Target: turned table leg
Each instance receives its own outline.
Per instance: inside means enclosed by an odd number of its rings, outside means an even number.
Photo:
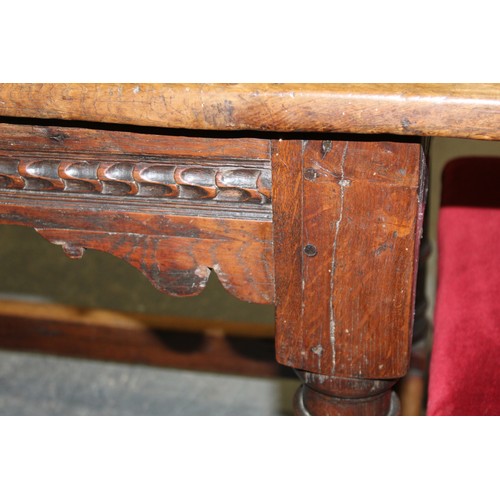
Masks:
[[[426,171],[422,144],[414,139],[368,140],[361,137],[338,140],[333,137],[327,140],[282,140],[273,142],[273,213],[276,319],[276,349],[278,362],[295,368],[303,382],[296,399],[297,414],[328,415],[383,415],[399,413],[399,403],[390,388],[408,371],[412,333],[418,257],[424,208]]]
[[[396,380],[373,380],[345,378],[321,375],[297,370],[298,375],[302,383],[295,395],[294,402],[294,411],[296,415],[304,416],[315,415],[340,416],[372,415],[387,416],[400,415],[400,404],[398,396],[391,390]]]

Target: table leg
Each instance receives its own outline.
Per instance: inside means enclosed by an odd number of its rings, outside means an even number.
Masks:
[[[425,164],[422,146],[419,141],[398,139],[381,141],[359,138],[346,140],[276,141],[273,145],[273,190],[276,315],[276,345],[278,361],[298,370],[304,383],[296,399],[296,411],[300,414],[357,414],[374,415],[399,413],[398,406],[390,388],[407,372],[410,356],[417,268],[425,198]]]
[[[418,416],[422,414],[425,405],[429,355],[429,335],[431,324],[428,318],[428,302],[426,294],[427,274],[427,262],[431,253],[431,248],[428,236],[428,217],[424,219],[423,235],[420,247],[415,308],[412,347],[409,371],[398,385],[397,390],[401,400],[402,414],[406,416]]]
[[[302,383],[295,396],[294,403],[295,414],[300,416],[319,415],[337,416],[376,415],[384,416],[389,415],[399,415],[400,411],[399,397],[392,390],[395,380],[374,380],[347,378],[328,376],[297,370],[298,375]]]

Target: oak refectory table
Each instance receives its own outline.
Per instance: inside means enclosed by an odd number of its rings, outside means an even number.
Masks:
[[[295,368],[303,383],[294,400],[297,415],[397,415],[400,407],[392,387],[409,369],[417,269],[425,204],[427,169],[425,137],[440,136],[500,140],[500,85],[494,84],[323,84],[1,84],[0,89],[0,223],[32,226],[46,239],[61,246],[70,257],[79,258],[87,248],[109,252],[141,270],[159,290],[181,297],[200,294],[213,271],[227,290],[242,300],[276,305],[276,356],[279,363]]]

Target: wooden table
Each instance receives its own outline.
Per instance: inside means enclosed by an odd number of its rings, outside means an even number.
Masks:
[[[31,226],[74,258],[80,258],[87,247],[110,252],[141,270],[159,290],[182,297],[201,293],[211,272],[215,272],[227,290],[244,301],[276,304],[276,355],[279,362],[295,369],[304,383],[294,399],[297,414],[356,415],[398,414],[398,401],[391,388],[407,372],[410,355],[419,249],[426,195],[427,170],[425,137],[442,136],[500,140],[500,85],[324,85],[2,84],[0,88],[0,222]]]

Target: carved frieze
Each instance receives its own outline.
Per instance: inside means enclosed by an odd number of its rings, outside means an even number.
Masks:
[[[225,203],[249,203],[259,205],[271,205],[271,171],[266,164],[256,162],[247,164],[242,163],[214,162],[202,164],[165,160],[102,160],[67,158],[17,158],[0,156],[0,189],[21,190],[32,192],[61,192],[86,195],[101,195],[172,200],[220,202]]]
[[[269,140],[255,138],[201,137],[160,134],[142,130],[138,132],[65,127],[0,124],[0,223],[15,224],[33,227],[50,242],[61,246],[68,257],[81,258],[85,249],[108,252],[128,262],[140,271],[161,291],[177,296],[192,296],[202,291],[211,273],[216,273],[220,282],[230,293],[243,300],[259,303],[272,303],[274,298],[271,187],[271,153]]]

